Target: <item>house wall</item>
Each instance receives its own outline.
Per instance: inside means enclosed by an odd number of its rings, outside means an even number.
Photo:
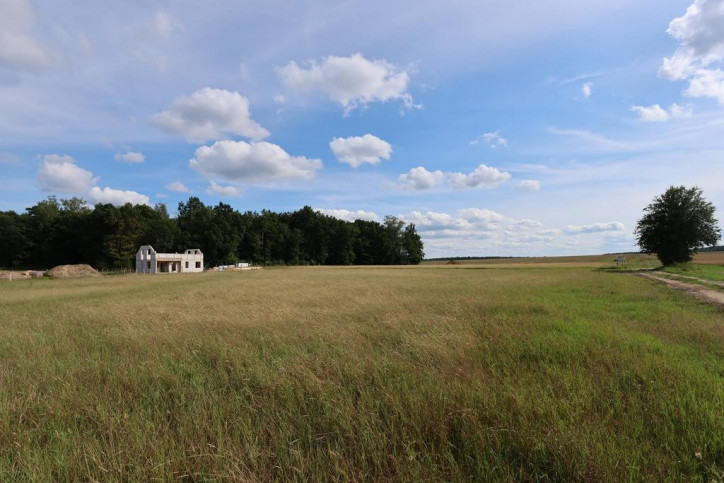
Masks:
[[[136,273],[194,273],[203,272],[204,268],[203,257],[203,253],[198,249],[192,249],[186,250],[184,254],[172,253],[158,253],[149,245],[145,245],[140,247],[136,255]]]

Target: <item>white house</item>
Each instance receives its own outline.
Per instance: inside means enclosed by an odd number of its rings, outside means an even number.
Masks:
[[[176,273],[203,272],[204,268],[203,259],[203,253],[198,249],[188,249],[183,254],[175,253],[158,253],[149,245],[140,246],[140,248],[136,255],[136,273],[149,273],[153,274],[160,273]]]

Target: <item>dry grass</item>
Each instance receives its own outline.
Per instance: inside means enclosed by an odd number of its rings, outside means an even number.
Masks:
[[[276,479],[466,479],[641,480],[721,478],[724,461],[724,321],[721,311],[643,279],[576,268],[516,269],[441,267],[271,269],[256,272],[166,276],[123,276],[98,279],[13,281],[0,285],[0,480],[219,479],[261,480]]]

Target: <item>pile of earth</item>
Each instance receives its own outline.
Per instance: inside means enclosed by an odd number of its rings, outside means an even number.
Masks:
[[[100,273],[89,265],[85,264],[79,264],[75,265],[62,265],[54,267],[46,272],[46,276],[54,278],[76,278],[97,277],[101,277]]]
[[[0,280],[15,280],[33,278],[38,278],[43,276],[45,272],[39,271],[27,270],[25,271],[0,271]]]

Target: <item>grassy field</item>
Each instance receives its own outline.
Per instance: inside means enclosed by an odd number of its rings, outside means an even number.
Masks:
[[[438,479],[455,480],[721,480],[724,476],[724,315],[720,310],[643,278],[573,266],[529,265],[521,269],[516,265],[469,265],[384,268],[289,268],[240,273],[151,276],[119,276],[80,280],[26,280],[0,283],[0,481],[179,479],[298,480]]]
[[[663,270],[669,273],[690,276],[708,280],[719,281],[724,281],[724,266],[718,265],[695,263],[689,263],[662,268]]]

